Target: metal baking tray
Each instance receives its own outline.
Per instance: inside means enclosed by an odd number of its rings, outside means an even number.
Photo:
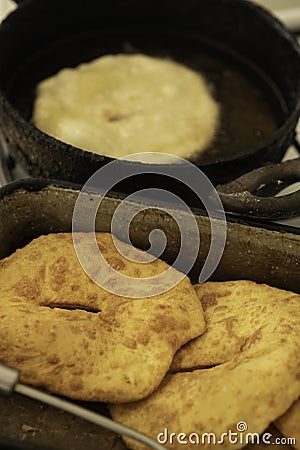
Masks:
[[[300,293],[300,231],[294,228],[262,223],[244,223],[239,219],[227,217],[227,240],[224,253],[219,265],[212,277],[215,280],[249,279],[258,282],[264,282],[274,286]],[[0,448],[29,448],[40,446],[47,448],[77,450],[84,448],[91,450],[101,449],[106,450],[121,450],[126,448],[119,437],[110,432],[63,412],[15,394],[9,397],[0,397]],[[31,179],[10,184],[0,189],[0,259],[7,256],[39,235],[57,232],[71,232],[73,208],[79,193],[78,187],[74,185]],[[145,248],[149,245],[148,238],[150,231],[155,228],[160,228],[175,244],[180,238],[178,229],[166,213],[151,207],[143,212],[143,220],[137,216],[131,231],[132,242],[138,247]],[[209,220],[204,211],[194,211],[201,237],[200,253],[190,275],[192,282],[197,279],[209,249],[211,229]],[[119,196],[113,194],[103,200],[96,221],[96,231],[110,231],[111,219],[116,208],[123,199]],[[176,256],[176,245],[168,245],[162,257],[171,264]],[[107,415],[106,405],[97,403],[83,403],[86,407]],[[278,434],[273,426],[270,432],[274,435]],[[290,448],[280,445],[275,448]],[[259,448],[254,445],[251,449]]]

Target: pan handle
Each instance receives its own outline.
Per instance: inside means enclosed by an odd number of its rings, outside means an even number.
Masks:
[[[255,218],[270,220],[289,218],[295,216],[300,215],[300,190],[286,195],[275,197],[273,195],[279,192],[284,188],[300,180],[300,158],[295,159],[275,164],[269,164],[254,170],[226,184],[217,186],[216,188],[226,211]]]

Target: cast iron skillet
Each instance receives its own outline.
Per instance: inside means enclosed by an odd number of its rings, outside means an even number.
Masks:
[[[3,124],[4,140],[11,154],[22,163],[31,175],[66,180],[82,184],[100,167],[112,159],[83,151],[63,143],[37,130],[30,121],[31,110],[36,82],[66,66],[73,66],[105,53],[115,53],[121,51],[139,51],[177,58],[195,57],[197,49],[204,49],[238,64],[254,76],[264,92],[267,92],[278,116],[279,127],[271,136],[263,138],[258,146],[249,148],[243,141],[234,151],[230,151],[230,139],[227,143],[228,152],[220,154],[211,151],[211,157],[195,162],[207,174],[214,184],[227,182],[248,171],[269,162],[279,162],[287,148],[293,142],[296,124],[300,113],[300,52],[297,43],[287,30],[267,12],[259,7],[243,0],[159,0],[129,1],[115,0],[105,1],[91,0],[87,3],[82,0],[74,1],[70,0],[46,2],[42,0],[27,0],[0,26],[0,118]],[[157,185],[161,187],[174,189],[173,182],[143,175],[134,185],[141,187]],[[143,170],[143,164],[118,161],[120,170],[133,165],[138,173]],[[122,192],[129,192],[133,189],[132,182],[117,187]],[[215,77],[217,88],[222,81],[208,64],[207,70]],[[194,200],[188,192],[184,192],[185,200],[195,207]],[[239,207],[245,203],[243,198],[238,194]],[[237,200],[230,204],[233,211]],[[193,63],[192,58],[186,62]]]

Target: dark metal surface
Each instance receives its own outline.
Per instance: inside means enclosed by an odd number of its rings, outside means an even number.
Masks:
[[[208,163],[197,162],[203,171],[216,183],[223,183],[267,162],[278,162],[292,141],[300,107],[300,52],[295,40],[276,19],[260,8],[243,0],[189,0],[185,1],[149,0],[143,2],[114,0],[109,2],[90,1],[88,9],[83,1],[75,2],[70,0],[45,2],[40,0],[28,0],[4,22],[0,29],[0,99],[0,116],[11,153],[29,170],[31,175],[68,180],[82,184],[98,168],[107,163],[110,159],[74,148],[38,131],[18,109],[12,106],[14,94],[25,103],[32,101],[32,92],[18,92],[19,88],[32,83],[32,74],[23,70],[22,65],[34,55],[40,54],[54,42],[69,42],[69,53],[74,58],[85,53],[84,61],[93,57],[85,47],[86,40],[77,38],[100,30],[104,33],[97,38],[102,52],[111,51],[112,40],[121,33],[123,39],[130,32],[141,30],[150,42],[154,34],[163,47],[168,37],[181,36],[197,45],[204,42],[212,44],[258,71],[262,80],[268,80],[268,89],[274,93],[279,92],[283,97],[285,108],[283,123],[276,132],[257,147],[241,151],[232,158],[225,154]],[[57,54],[57,60],[48,57],[48,67],[37,62],[36,66],[49,74],[65,65],[66,53]],[[8,87],[19,75],[19,81],[8,95]],[[48,75],[40,72],[39,77]],[[75,35],[77,42],[71,40]]]

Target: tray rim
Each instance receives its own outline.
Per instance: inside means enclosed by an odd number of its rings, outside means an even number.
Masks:
[[[80,184],[60,180],[41,178],[24,178],[12,182],[0,187],[0,201],[9,196],[13,195],[14,193],[23,189],[28,192],[38,192],[47,188],[56,188],[59,190],[68,190],[80,192],[82,185]],[[261,219],[248,218],[248,217],[226,212],[226,220],[229,224],[233,223],[266,230],[282,233],[288,233],[296,235],[300,235],[300,228],[293,226]],[[112,191],[105,196],[111,199],[120,200],[124,200],[128,196],[124,193]],[[207,216],[206,209],[191,207],[191,211],[197,216]],[[148,199],[141,201],[146,205],[151,205],[151,201]],[[95,192],[91,191],[91,195]]]

